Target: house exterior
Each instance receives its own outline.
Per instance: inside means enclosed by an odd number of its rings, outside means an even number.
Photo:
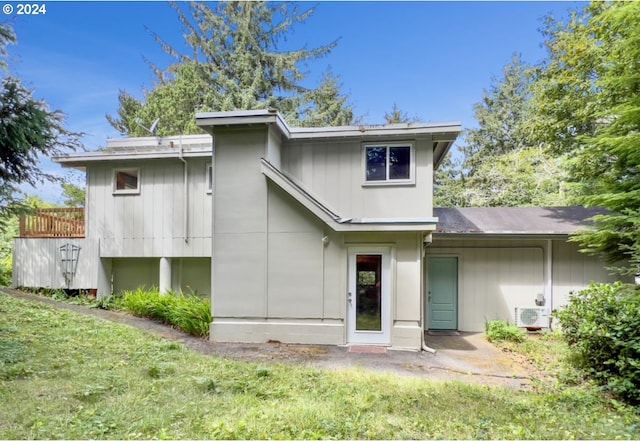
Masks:
[[[110,140],[105,151],[56,158],[62,166],[84,169],[88,175],[84,238],[16,238],[14,286],[64,286],[97,290],[100,296],[143,285],[158,285],[161,290],[190,289],[212,295],[212,341],[262,342],[272,340],[296,343],[333,344],[369,344],[419,350],[423,346],[426,330],[484,331],[484,320],[496,318],[514,321],[516,308],[528,308],[546,312],[564,303],[569,290],[584,288],[589,282],[609,280],[599,260],[578,253],[575,246],[566,242],[567,235],[587,225],[584,221],[592,213],[583,209],[433,209],[433,173],[460,132],[460,123],[317,128],[291,128],[276,111],[260,110],[196,114],[197,123],[208,135]],[[73,277],[69,277],[69,247],[80,248]]]

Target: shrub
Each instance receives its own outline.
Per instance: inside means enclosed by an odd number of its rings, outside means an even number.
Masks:
[[[117,306],[137,316],[153,319],[175,327],[187,333],[198,336],[207,336],[212,318],[210,305],[208,301],[197,296],[176,292],[171,292],[161,295],[157,289],[147,290],[139,288],[134,291],[125,291],[122,296],[117,302]]]
[[[492,342],[503,341],[511,341],[517,343],[524,341],[526,331],[501,320],[494,320],[485,322],[485,332],[488,340]]]
[[[615,284],[593,284],[587,289],[571,295],[567,306],[553,314],[560,322],[564,337],[571,348],[575,353],[574,364],[611,392],[635,404],[640,403],[640,291],[637,287],[616,282]]]

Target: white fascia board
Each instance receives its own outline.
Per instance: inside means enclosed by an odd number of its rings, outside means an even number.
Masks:
[[[164,152],[157,151],[141,152],[107,152],[103,151],[97,152],[89,152],[78,155],[65,155],[57,156],[52,158],[53,162],[60,164],[65,167],[74,167],[83,166],[90,163],[109,161],[126,161],[135,160],[158,159],[169,159],[174,158],[178,159],[180,156],[178,149]],[[211,156],[211,147],[207,150],[193,151],[183,151],[182,156],[186,158],[193,157],[206,157]]]
[[[173,142],[173,148],[179,148],[180,144],[185,149],[191,149],[206,148],[211,149],[212,142],[209,134],[204,133],[195,135],[178,135],[162,137],[139,137],[113,138],[107,140],[107,149],[130,149],[143,148],[151,150],[157,150],[163,148],[169,148]]]
[[[431,137],[440,141],[454,141],[461,132],[461,122],[425,123],[407,124],[347,126],[311,128],[294,127],[290,128],[277,110],[263,109],[261,110],[225,112],[205,112],[196,114],[196,121],[197,125],[204,128],[209,127],[261,124],[276,124],[288,140],[347,138],[412,137],[412,138]]]
[[[211,127],[221,127],[242,125],[275,124],[288,139],[291,130],[278,111],[271,109],[260,109],[256,110],[221,112],[204,112],[196,113],[196,124],[200,127],[204,128]]]
[[[406,137],[420,138],[423,137],[437,137],[438,140],[455,140],[461,131],[461,123],[457,122],[449,123],[421,124],[399,124],[383,126],[350,126],[334,127],[312,128],[292,128],[289,139],[294,140],[317,139],[344,138],[371,138]]]
[[[342,217],[315,196],[280,171],[266,160],[261,159],[261,169],[263,174],[295,199],[334,231],[435,231],[437,218],[348,218]]]
[[[428,218],[354,218],[350,220],[351,223],[358,224],[434,224],[439,221],[438,217],[432,217]]]
[[[569,234],[565,233],[551,232],[531,232],[527,233],[491,232],[484,232],[480,233],[476,232],[469,233],[461,232],[454,232],[450,233],[446,232],[440,232],[434,231],[433,233],[435,238],[462,240],[468,240],[471,238],[493,239],[497,240],[504,239],[530,239],[534,240],[549,239],[556,239],[567,240]]]

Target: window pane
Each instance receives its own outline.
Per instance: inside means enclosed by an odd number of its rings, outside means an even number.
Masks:
[[[403,146],[401,147],[390,147],[389,158],[389,179],[410,179],[410,146]]]
[[[381,271],[382,255],[356,255],[356,262],[357,281],[356,292],[356,330],[361,331],[382,331],[381,312],[382,307],[381,300]]]
[[[366,147],[366,181],[377,181],[386,180],[386,147]]]
[[[131,169],[129,170],[120,170],[116,172],[116,190],[138,190],[138,169]]]

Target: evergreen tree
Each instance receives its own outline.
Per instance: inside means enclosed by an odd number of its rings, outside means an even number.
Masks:
[[[573,150],[572,176],[591,190],[583,199],[585,205],[606,207],[612,214],[595,217],[597,231],[580,234],[575,239],[586,252],[602,254],[611,262],[627,259],[632,265],[621,271],[633,274],[640,273],[640,3],[632,2],[615,3],[593,4],[587,10],[590,15],[574,43],[579,44],[583,41],[580,36],[586,34],[592,39],[591,46],[598,48],[601,64],[597,68],[598,75],[594,80],[591,90],[595,121],[592,133],[578,138],[580,145]]]
[[[420,121],[420,119],[416,117],[409,117],[407,113],[403,111],[398,107],[397,103],[394,103],[392,108],[391,113],[385,113],[384,117],[387,124],[397,124],[402,123],[411,124],[416,123]]]
[[[318,88],[309,91],[304,94],[302,106],[306,106],[299,117],[292,120],[292,125],[297,125],[298,119],[301,126],[308,127],[345,126],[355,124],[353,105],[348,102],[349,97],[342,94],[338,77],[329,69],[324,75]]]
[[[281,44],[296,24],[305,22],[313,13],[313,8],[300,13],[297,5],[286,3],[230,1],[214,3],[192,2],[186,11],[177,3],[172,4],[185,31],[184,39],[190,49],[188,54],[181,53],[166,42],[157,33],[151,33],[164,51],[176,60],[165,71],[150,62],[157,83],[153,89],[144,93],[144,101],[139,101],[124,91],[119,95],[120,107],[117,117],[108,117],[109,122],[122,133],[131,136],[144,136],[149,134],[136,123],[147,126],[158,117],[162,119],[158,135],[199,133],[194,120],[196,111],[222,111],[267,108],[277,108],[288,121],[317,119],[340,124],[348,120],[349,106],[342,114],[336,103],[324,100],[323,96],[338,98],[340,104],[347,104],[339,92],[336,78],[328,75],[318,91],[310,91],[301,85],[308,74],[300,69],[303,64],[327,55],[336,45],[337,41],[313,49],[281,50]]]
[[[529,88],[531,76],[531,72],[527,65],[523,63],[518,55],[513,55],[511,63],[505,66],[501,78],[492,77],[490,89],[484,92],[481,102],[474,104],[474,115],[479,128],[467,129],[465,135],[465,143],[460,147],[464,157],[464,171],[466,176],[471,177],[483,163],[513,151],[524,149],[532,146],[526,132],[528,109]]]
[[[474,106],[474,114],[479,127],[466,130],[459,148],[462,158],[456,163],[450,161],[443,164],[436,173],[435,202],[442,206],[520,206],[565,205],[570,195],[562,190],[565,176],[563,161],[531,136],[530,120],[535,113],[535,109],[531,107],[530,92],[533,70],[521,61],[519,56],[513,55],[511,63],[505,66],[502,78],[493,78],[489,90],[484,92],[482,100]]]
[[[45,181],[56,181],[55,177],[39,169],[39,157],[52,155],[81,148],[80,134],[71,132],[64,128],[64,114],[59,111],[51,111],[46,103],[34,98],[31,90],[24,87],[19,79],[5,75],[0,82],[0,222],[3,215],[25,208],[20,203],[21,185],[26,184],[34,186]],[[10,28],[0,25],[0,53],[5,53],[3,44],[16,41],[15,36]]]

